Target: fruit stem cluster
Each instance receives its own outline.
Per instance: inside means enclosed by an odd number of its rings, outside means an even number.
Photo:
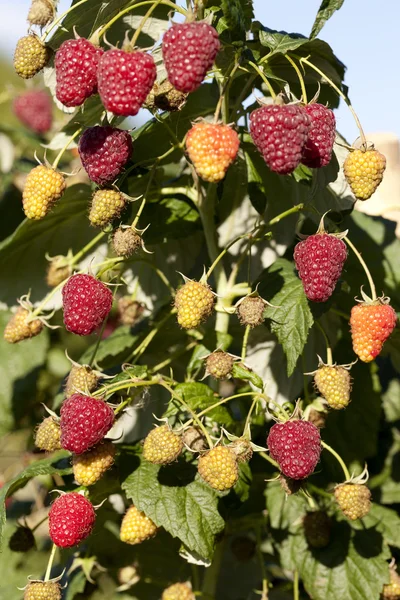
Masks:
[[[304,79],[299,68],[291,57],[287,54],[284,54],[285,58],[287,59],[294,69],[298,77],[301,89],[301,100],[305,103],[303,104],[307,104],[307,93],[305,85]]]
[[[267,87],[272,98],[274,99],[276,98],[276,94],[271,84],[263,72],[256,64],[249,60],[248,64],[256,71],[263,81]]]

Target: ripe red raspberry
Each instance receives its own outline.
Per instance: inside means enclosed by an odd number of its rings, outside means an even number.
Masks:
[[[31,90],[23,93],[15,98],[13,105],[13,111],[17,118],[26,126],[33,131],[39,134],[43,134],[49,131],[52,125],[52,104],[50,96],[44,90]]]
[[[136,115],[146,99],[156,79],[156,67],[152,55],[140,51],[128,52],[117,49],[113,49],[104,53],[99,62],[98,71],[98,87],[101,100],[106,109],[117,115],[130,116]]]
[[[64,401],[60,409],[61,447],[76,454],[82,454],[100,442],[105,436],[112,426],[114,421],[114,413],[111,407],[104,401],[96,398],[77,393],[75,393]]]
[[[282,472],[285,476],[295,480],[304,479],[312,474],[319,460],[321,451],[321,443],[320,434],[318,428],[310,422],[297,419],[287,421],[283,423],[277,423],[271,427],[267,440],[267,444],[272,458],[277,461]]]
[[[69,548],[77,545],[89,536],[92,531],[95,521],[95,513],[92,503],[82,495],[76,492],[72,492],[63,494],[56,499],[52,505],[49,512],[49,534],[51,539],[55,545],[61,548]]]
[[[250,131],[253,141],[270,169],[280,174],[290,174],[301,162],[303,149],[306,143],[310,125],[310,119],[303,106],[293,105],[273,105],[263,106],[250,113]]]
[[[101,186],[111,184],[120,175],[132,152],[132,139],[130,133],[119,128],[95,126],[87,128],[80,139],[78,149],[82,164],[90,179]]]
[[[386,299],[379,299],[373,303],[366,302],[360,303],[353,307],[351,311],[350,323],[353,347],[354,353],[364,362],[370,362],[376,358],[380,353],[384,343],[389,337],[396,326],[397,316],[395,310],[386,301]]]
[[[95,46],[85,38],[65,40],[56,53],[55,60],[56,86],[56,97],[64,106],[73,107],[82,105],[87,98],[97,92],[97,68],[99,60],[103,53],[103,49]]]
[[[178,90],[187,93],[192,92],[200,86],[208,71],[211,67],[220,48],[220,44],[217,31],[210,25],[203,21],[189,23],[175,24],[164,34],[162,45],[163,56],[169,82]]]
[[[64,323],[67,330],[78,335],[89,335],[101,325],[110,312],[112,305],[112,294],[106,285],[91,275],[81,274],[77,274],[69,278],[62,291],[64,318]]]
[[[224,177],[229,167],[235,159],[239,148],[239,139],[238,135],[231,127],[227,125],[203,122],[198,122],[189,131],[186,138],[186,146],[189,157],[193,164],[197,173],[203,180],[214,183],[221,181]]]
[[[296,245],[294,253],[294,258],[298,272],[304,288],[305,293],[308,299],[315,302],[326,302],[333,293],[337,282],[341,274],[344,263],[347,257],[347,251],[346,244],[336,236],[322,231],[308,237]]]
[[[333,146],[335,138],[336,122],[333,111],[326,107],[317,103],[312,103],[304,107],[311,120],[311,124],[306,143],[304,147],[301,162],[305,165],[312,168],[320,168],[328,165],[331,159]]]

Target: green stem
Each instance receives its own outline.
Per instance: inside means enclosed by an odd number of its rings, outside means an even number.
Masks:
[[[288,54],[284,54],[285,57],[290,63],[296,72],[296,73],[298,77],[301,89],[302,96],[302,100],[306,105],[307,103],[307,94],[304,79],[299,68],[293,60]]]
[[[244,333],[242,346],[241,357],[242,361],[245,361],[246,357],[248,340],[251,327],[248,325],[247,325]]]
[[[293,600],[299,600],[299,573],[297,569],[294,572],[293,591]]]
[[[164,318],[159,321],[148,335],[144,339],[135,349],[128,360],[128,362],[134,358],[134,365],[140,357],[145,351],[153,339],[164,325],[168,321],[172,315],[176,313],[176,309],[172,309]]]
[[[261,549],[261,544],[262,540],[261,538],[260,527],[257,527],[256,531],[257,543],[256,548],[257,556],[260,568],[262,580],[262,593],[261,600],[268,600],[268,588],[269,584],[267,576],[267,572],[265,567],[264,558]]]
[[[168,384],[163,381],[160,381],[160,385],[164,387],[170,393],[172,397],[176,399],[184,409],[189,414],[191,415],[193,420],[202,432],[204,436],[207,441],[210,450],[214,445],[208,432],[206,428],[201,421],[199,417],[184,401]]]
[[[83,128],[81,127],[70,137],[68,141],[65,145],[60,151],[53,162],[52,167],[55,171],[64,153],[68,148],[71,143],[81,132]]]
[[[306,58],[297,56],[300,62],[307,65],[319,74],[322,78],[326,80],[327,82],[346,103],[353,116],[359,130],[363,145],[367,145],[365,134],[362,127],[358,117],[348,98],[345,95],[334,83],[331,79],[317,67]]]
[[[54,543],[52,547],[52,548],[47,567],[44,580],[45,582],[49,581],[51,573],[53,563],[56,551],[57,551],[57,547]]]
[[[345,477],[345,481],[347,481],[351,479],[351,477],[346,465],[340,455],[331,447],[323,441],[321,441],[321,444],[323,448],[327,450],[336,458],[340,465],[344,473]]]
[[[202,593],[200,597],[210,599],[215,599],[219,575],[223,557],[224,543],[224,538],[217,544],[211,565],[205,571],[202,588]]]
[[[116,15],[106,24],[102,28],[96,35],[99,40],[110,27],[121,17],[135,9],[149,4],[153,4],[154,0],[145,0],[144,2],[136,3],[122,10]],[[173,3],[168,0],[162,0],[163,5],[171,7],[175,11],[187,16],[187,11]]]
[[[258,452],[257,454],[266,460],[272,465],[278,469],[279,469],[279,467],[278,463],[271,458],[266,452],[260,451],[262,452]]]
[[[332,499],[332,494],[329,493],[319,488],[313,484],[311,484],[308,480],[307,484],[307,488],[308,488],[313,492],[319,495],[324,498],[328,499]]]
[[[83,256],[102,239],[106,234],[106,233],[102,231],[101,233],[100,233],[96,236],[83,248],[73,257],[71,265],[72,266],[76,265]]]
[[[120,391],[128,389],[132,387],[147,387],[153,385],[159,384],[159,378],[155,378],[147,381],[132,381],[116,384],[103,385],[103,386],[92,393],[92,397],[97,397],[110,396]],[[121,410],[121,405],[116,409],[115,414]],[[129,400],[122,404],[127,404],[130,402]]]
[[[140,23],[134,34],[130,43],[131,47],[134,48],[136,44],[138,38],[145,24],[151,15],[157,7],[163,1],[161,0],[155,0],[152,5],[146,13]]]
[[[256,232],[261,226],[253,227],[253,230],[248,233],[240,235],[235,238],[221,251],[212,264],[208,270],[205,277],[207,281],[215,268],[223,257],[234,244],[241,240],[252,236],[252,234]]]
[[[301,203],[283,212],[270,220],[270,221],[266,224],[270,226],[278,223],[284,218],[302,210],[306,210],[306,205],[303,203]]]
[[[317,326],[321,333],[325,341],[327,352],[327,365],[332,366],[333,362],[332,351],[328,337],[324,329],[320,323],[318,322],[320,321],[315,321],[316,326]]]
[[[155,176],[158,163],[158,159],[157,159],[151,170],[148,183],[146,187],[146,188],[142,202],[137,212],[133,222],[132,224],[132,228],[136,228],[138,222],[141,215],[143,211],[150,191],[151,185]]]
[[[370,286],[372,299],[374,302],[377,298],[377,297],[375,285],[369,270],[364,260],[359,252],[351,241],[346,237],[345,236],[344,240],[349,246],[353,251],[358,259],[366,274]]]
[[[251,416],[258,402],[259,398],[258,396],[255,396],[253,400],[249,411],[246,418],[245,424],[243,430],[243,434],[241,435],[245,436],[247,432],[248,429],[250,429]]]
[[[268,80],[264,73],[261,70],[256,64],[250,61],[249,60],[248,64],[253,67],[253,68],[258,74],[264,82],[266,85],[272,98],[274,99],[276,98],[276,94],[271,84]]]
[[[247,78],[247,80],[242,89],[229,116],[229,121],[233,121],[236,114],[243,100],[245,99],[248,92],[257,76],[257,74],[250,74]]]
[[[335,314],[348,321],[349,321],[350,317],[348,314],[340,310],[335,308],[331,308],[330,310]]]
[[[71,12],[86,2],[88,1],[86,0],[80,0],[80,2],[78,2],[72,6],[58,17],[57,19],[53,21],[43,34],[40,41],[44,42],[46,38],[53,29]]]
[[[31,528],[32,533],[39,528],[41,524],[42,524],[48,519],[48,515],[47,515],[39,521],[35,526]]]

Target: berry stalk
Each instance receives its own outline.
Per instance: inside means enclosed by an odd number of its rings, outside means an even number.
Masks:
[[[340,465],[343,471],[345,476],[345,480],[347,481],[351,479],[350,474],[348,470],[346,465],[340,455],[330,446],[325,442],[321,439],[321,444],[323,448],[327,450],[336,458]]]
[[[145,1],[134,4],[122,10],[103,26],[100,31],[94,34],[93,38],[95,37],[99,40],[112,25],[121,17],[127,14],[135,9],[149,4],[153,4],[154,0],[145,0]],[[180,13],[185,16],[187,15],[187,11],[173,3],[168,0],[162,0],[162,4],[170,7],[175,11]]]
[[[299,573],[297,569],[294,571],[293,590],[293,600],[299,600]]]
[[[251,326],[247,325],[244,333],[242,345],[241,358],[243,362],[246,359],[247,347],[249,335],[251,328]]]
[[[68,148],[69,146],[73,141],[82,131],[82,127],[81,127],[72,135],[64,146],[60,151],[53,162],[52,167],[55,171],[64,153]]]
[[[307,103],[307,93],[305,85],[304,79],[299,68],[293,60],[288,54],[284,54],[285,58],[287,59],[294,69],[298,77],[301,89],[301,95],[302,93],[301,99],[306,105]]]
[[[151,15],[157,7],[157,6],[161,4],[162,0],[156,0],[149,9],[144,16],[134,34],[131,40],[130,44],[132,48],[134,48],[138,39],[139,36],[145,24],[150,17]]]
[[[50,577],[53,563],[55,555],[57,548],[56,544],[53,543],[52,548],[47,567],[44,580],[46,582],[50,580]]]
[[[250,61],[249,60],[248,64],[253,67],[253,68],[258,74],[266,85],[272,98],[274,99],[276,98],[276,94],[271,84],[265,75],[258,66],[254,63]]]
[[[324,339],[326,345],[327,353],[327,365],[331,366],[333,363],[332,351],[328,337],[324,329],[321,324],[317,321],[315,321],[316,326],[317,326],[321,333]]]
[[[259,399],[259,395],[256,395],[253,400],[246,418],[245,424],[243,430],[243,434],[241,435],[245,436],[248,430],[249,431],[250,431],[250,427],[251,417],[253,412],[257,405]]]
[[[345,102],[352,114],[360,133],[361,138],[363,146],[367,147],[367,142],[365,134],[360,121],[350,101],[342,91],[335,85],[333,81],[329,78],[317,67],[306,58],[302,57],[297,57],[301,62],[307,65],[319,74],[322,78],[326,80],[327,82]]]
[[[370,272],[366,264],[361,255],[356,248],[352,242],[345,236],[344,240],[349,246],[351,248],[358,259],[366,274],[370,286],[372,299],[374,302],[377,298],[376,290],[374,282]]]

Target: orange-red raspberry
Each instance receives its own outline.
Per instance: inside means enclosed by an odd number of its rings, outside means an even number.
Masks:
[[[397,316],[395,310],[391,306],[380,301],[373,304],[365,303],[360,303],[354,306],[351,311],[350,324],[354,353],[364,362],[370,362],[376,358],[380,353],[384,343],[389,337],[396,326]]]
[[[188,154],[198,174],[203,180],[214,183],[221,181],[224,177],[229,167],[235,159],[237,155],[239,147],[239,138],[236,132],[228,125],[201,122],[196,124],[189,130],[186,140],[186,146]]]

